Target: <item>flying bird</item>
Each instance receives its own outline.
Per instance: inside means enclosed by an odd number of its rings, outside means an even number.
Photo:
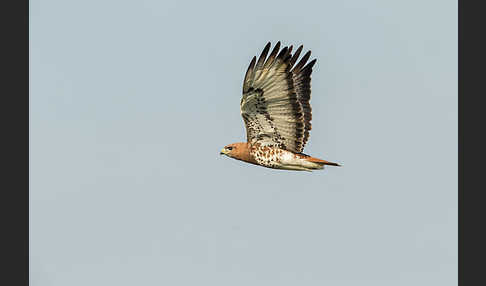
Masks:
[[[310,171],[318,169],[323,169],[325,165],[340,166],[339,164],[316,158],[302,153],[303,149],[309,138],[312,115],[310,103],[310,85],[312,68],[316,62],[316,58],[307,63],[311,53],[307,52],[295,66],[304,46],[299,47],[292,56],[292,46],[280,49],[280,42],[277,43],[267,58],[271,45],[270,41],[265,47],[257,61],[256,57],[253,58],[247,70],[243,84],[243,93],[240,104],[240,110],[246,129],[247,142],[229,144],[222,149],[220,154],[249,163],[269,168],[302,171]]]

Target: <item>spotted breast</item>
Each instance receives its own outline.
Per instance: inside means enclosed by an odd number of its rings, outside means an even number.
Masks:
[[[281,164],[281,158],[284,152],[286,151],[277,147],[271,146],[266,146],[256,143],[251,146],[250,150],[250,154],[255,160],[257,163],[266,167],[275,168],[279,168]]]

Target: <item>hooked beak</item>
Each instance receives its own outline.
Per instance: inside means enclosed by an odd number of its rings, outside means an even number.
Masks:
[[[223,148],[220,152],[219,154],[222,155],[226,155],[227,154],[227,150]]]

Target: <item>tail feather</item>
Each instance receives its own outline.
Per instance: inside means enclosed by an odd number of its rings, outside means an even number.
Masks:
[[[333,162],[331,162],[324,160],[312,157],[310,157],[306,159],[308,160],[308,161],[324,165],[338,166],[342,166],[340,164]]]
[[[326,165],[337,166],[341,166],[341,165],[337,163],[324,160],[309,156],[310,155],[300,154],[299,154],[301,157],[307,161],[319,164],[320,165]]]

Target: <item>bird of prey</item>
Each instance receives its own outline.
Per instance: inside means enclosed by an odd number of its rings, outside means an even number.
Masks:
[[[254,56],[246,72],[243,84],[243,93],[240,104],[240,110],[246,129],[247,142],[229,144],[222,149],[220,154],[249,163],[269,168],[302,171],[310,171],[318,169],[324,169],[324,165],[341,166],[336,163],[312,157],[301,152],[309,138],[311,127],[310,85],[312,68],[316,62],[316,58],[307,63],[311,53],[307,52],[295,66],[303,47],[299,47],[292,56],[292,46],[280,49],[280,42],[277,43],[267,59],[267,55],[271,46],[270,41],[265,47],[257,61]]]

